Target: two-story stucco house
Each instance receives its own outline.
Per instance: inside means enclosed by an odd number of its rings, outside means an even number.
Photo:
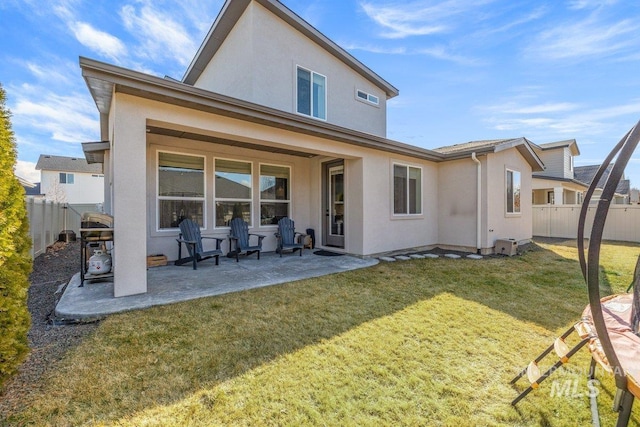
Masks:
[[[48,155],[40,155],[35,169],[41,171],[40,191],[44,194],[47,199],[77,205],[98,204],[104,202],[104,178],[101,165],[97,164],[90,164],[83,158]]]
[[[231,217],[242,216],[253,231],[267,236],[263,244],[265,250],[275,250],[276,221],[286,215],[295,220],[298,229],[314,228],[318,245],[362,257],[410,248],[452,247],[485,253],[491,252],[496,238],[531,239],[531,198],[519,196],[531,192],[531,172],[543,170],[543,165],[526,138],[466,144],[437,152],[386,139],[386,102],[399,94],[396,88],[276,0],[228,0],[224,6],[181,81],[165,79],[84,58],[79,59],[83,75],[100,113],[102,142],[84,145],[87,159],[104,163],[106,197],[105,210],[115,216],[114,294],[118,296],[147,292],[146,255],[163,252],[171,259],[177,258],[177,222],[188,217],[199,223],[204,236],[227,237]]]
[[[545,170],[533,173],[533,180],[532,184],[533,190],[532,196],[534,205],[543,204],[553,204],[557,205],[570,204],[581,204],[585,193],[589,185],[575,178],[574,158],[581,154],[575,139],[561,141],[537,145],[533,146],[536,153],[545,165]]]

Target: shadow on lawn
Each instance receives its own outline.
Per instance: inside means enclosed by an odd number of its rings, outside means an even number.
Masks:
[[[125,378],[114,382],[107,395],[94,396],[77,384],[56,384],[58,389],[68,387],[73,407],[59,407],[54,410],[62,414],[71,410],[80,412],[92,407],[92,402],[102,400],[109,415],[87,412],[87,417],[118,419],[147,408],[174,403],[198,391],[238,376],[274,359],[342,334],[360,325],[394,313],[445,292],[507,314],[518,320],[533,323],[553,331],[565,327],[577,319],[587,303],[587,294],[577,261],[571,261],[534,245],[525,255],[512,258],[492,258],[479,261],[443,259],[385,263],[369,268],[276,286],[261,288],[110,317],[101,326],[98,334],[83,343],[86,352],[77,352],[73,365],[86,367],[86,382],[98,384],[114,372],[144,372],[143,378]],[[108,361],[94,354],[95,360],[88,359],[91,352],[99,353],[101,348],[114,352]],[[459,318],[450,320],[457,325],[474,320]],[[131,395],[139,396],[133,402]]]

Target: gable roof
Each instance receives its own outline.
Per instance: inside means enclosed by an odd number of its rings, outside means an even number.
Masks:
[[[26,179],[21,177],[22,176],[16,175],[14,174],[18,180],[21,186],[22,186],[26,189],[25,190],[28,188],[34,188],[36,187],[36,183],[32,183],[32,182]]]
[[[575,139],[566,140],[535,145],[534,146],[544,151],[554,149],[567,147],[571,150],[571,154],[574,156],[580,155],[580,152],[577,143]]]
[[[499,152],[507,149],[514,148],[518,150],[531,166],[533,171],[543,171],[545,166],[533,149],[533,143],[523,137],[518,138],[506,139],[483,140],[475,141],[437,148],[433,150],[446,156],[447,160],[452,159],[456,159],[468,156],[474,153],[478,154],[493,153]]]
[[[597,172],[601,165],[589,165],[583,166],[574,167],[574,175],[575,179],[586,184],[588,186],[590,186]],[[624,179],[624,174],[616,188],[616,194],[627,195],[630,191],[630,180]],[[614,163],[610,163],[605,170],[602,176],[596,186],[596,188],[602,189],[604,186],[613,168]]]
[[[99,111],[108,115],[114,93],[123,93],[146,99],[220,115],[250,122],[355,145],[432,161],[442,161],[445,157],[434,151],[335,125],[292,113],[253,103],[213,92],[169,79],[165,79],[125,68],[86,58],[80,57],[79,61],[85,81]],[[156,131],[178,137],[197,138],[208,141],[207,136],[166,129],[156,129]],[[217,142],[229,145],[240,145],[237,141],[218,140]]]
[[[232,30],[250,3],[255,1],[341,61],[356,72],[385,92],[388,99],[396,96],[400,93],[396,88],[308,23],[277,0],[226,0],[226,1],[182,79],[183,83],[193,85],[197,80]]]
[[[36,165],[36,170],[59,171],[85,173],[93,173],[102,174],[102,164],[88,164],[84,158],[56,156],[52,155],[40,155],[40,156]]]

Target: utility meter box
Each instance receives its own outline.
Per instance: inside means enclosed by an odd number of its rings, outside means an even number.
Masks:
[[[494,253],[499,254],[510,256],[513,256],[517,254],[518,242],[514,239],[496,239],[495,244]]]

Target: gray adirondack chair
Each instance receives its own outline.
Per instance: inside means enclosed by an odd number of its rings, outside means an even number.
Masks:
[[[275,234],[277,241],[277,247],[276,251],[280,254],[281,258],[284,250],[292,250],[292,253],[299,249],[299,255],[302,256],[302,252],[305,244],[300,239],[304,238],[306,234],[295,232],[295,228],[294,221],[287,217],[283,217],[278,222],[278,230]]]
[[[239,254],[244,252],[247,256],[253,253],[257,253],[258,261],[260,258],[260,253],[262,249],[262,240],[266,237],[263,235],[249,233],[248,224],[241,218],[233,218],[230,223],[231,231],[229,236],[230,244],[230,252],[235,254],[237,263],[239,260]],[[252,245],[250,241],[251,236],[257,237],[258,241],[256,245]]]
[[[197,262],[215,257],[216,265],[219,265],[219,256],[222,255],[221,242],[225,239],[213,237],[202,237],[200,231],[199,225],[190,219],[185,219],[179,224],[180,234],[177,240],[179,248],[178,260],[175,261],[175,265],[182,265],[192,261],[193,269],[197,270]],[[202,241],[204,239],[216,240],[216,249],[204,251]],[[189,257],[182,258],[182,244],[186,245]]]

